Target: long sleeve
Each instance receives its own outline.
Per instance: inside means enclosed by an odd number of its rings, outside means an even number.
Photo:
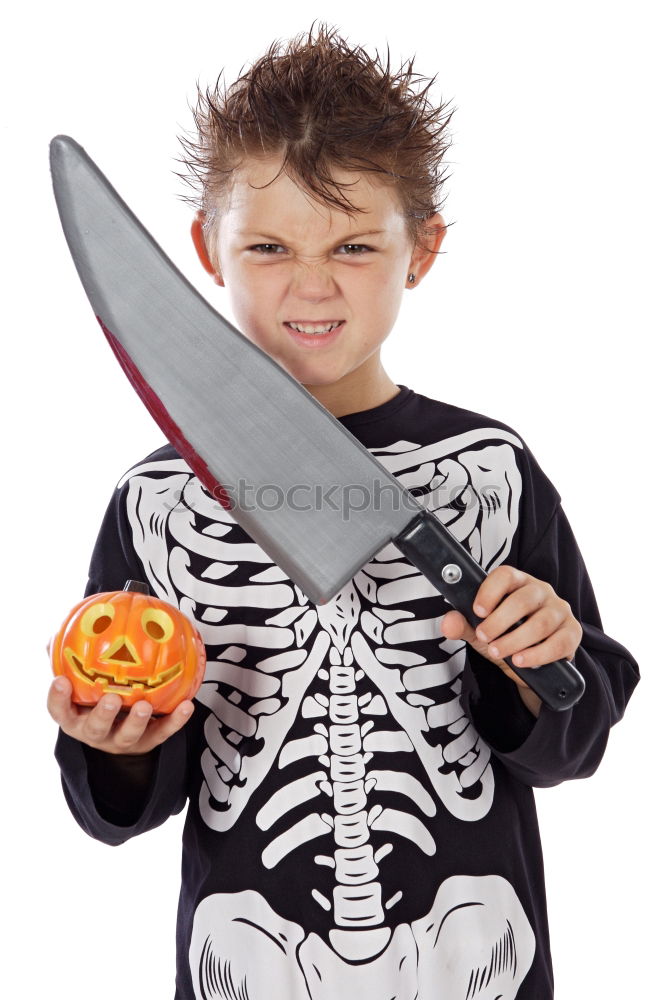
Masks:
[[[55,755],[61,770],[62,784],[65,797],[72,814],[84,831],[92,837],[110,845],[116,846],[135,836],[160,825],[170,816],[180,812],[186,803],[185,783],[186,734],[182,729],[154,751],[154,770],[144,801],[138,805],[134,789],[123,795],[122,780],[112,755],[104,755],[108,760],[106,778],[97,771],[97,787],[94,792],[90,784],[86,749],[83,744],[60,731],[57,739]]]
[[[583,630],[582,640],[573,661],[584,678],[587,688],[580,700],[572,709],[556,712],[543,705],[538,718],[527,719],[527,709],[522,705],[514,684],[499,671],[472,651],[469,660],[471,672],[466,671],[465,699],[478,730],[515,778],[533,786],[548,787],[570,778],[586,777],[595,771],[603,756],[611,727],[623,716],[626,705],[639,679],[639,667],[627,649],[604,632],[594,593],[583,559],[564,511],[558,502],[536,545],[516,564],[526,572],[550,583],[559,596],[568,601]]]
[[[186,727],[148,754],[132,756],[108,754],[90,747],[59,730],[55,750],[66,800],[75,819],[90,836],[112,845],[117,845],[164,822],[169,816],[180,811],[186,803]],[[117,489],[108,505],[92,555],[85,595],[122,589],[128,579],[147,581],[144,570],[133,549],[123,498],[125,491]]]

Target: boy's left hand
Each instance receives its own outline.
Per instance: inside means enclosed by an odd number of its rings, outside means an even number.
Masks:
[[[502,657],[509,655],[517,666],[525,668],[539,666],[560,659],[572,659],[581,641],[583,629],[572,613],[571,606],[556,594],[551,585],[513,567],[502,565],[489,572],[477,592],[473,606],[474,613],[483,619],[476,631],[459,611],[450,611],[441,619],[441,630],[447,638],[464,640],[485,658],[495,663],[521,688],[528,687],[510,668]],[[524,623],[507,635],[503,634],[520,619],[524,619]]]

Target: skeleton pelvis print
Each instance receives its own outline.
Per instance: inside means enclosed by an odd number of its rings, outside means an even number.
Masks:
[[[199,803],[200,816],[208,829],[225,835],[249,810],[265,875],[304,857],[334,878],[309,887],[310,906],[328,916],[327,940],[284,915],[275,892],[260,891],[260,876],[254,871],[246,892],[212,893],[198,905],[191,949],[192,976],[200,998],[329,998],[325,982],[362,989],[368,1000],[440,998],[444,982],[446,999],[514,997],[532,961],[535,939],[513,887],[498,875],[455,875],[430,884],[427,901],[414,920],[407,879],[385,899],[383,866],[398,863],[405,846],[432,860],[440,848],[434,836],[439,809],[463,824],[480,822],[493,806],[494,779],[489,750],[467,718],[460,701],[466,644],[442,637],[439,620],[446,609],[442,597],[392,544],[385,547],[325,605],[315,607],[178,459],[149,462],[128,473],[127,512],[135,546],[157,595],[191,616],[206,643],[209,664],[197,700],[206,709]],[[515,456],[518,438],[500,429],[481,429],[423,447],[404,440],[372,452],[462,541],[487,572],[507,557],[517,524],[521,480]],[[252,800],[269,775],[269,790],[252,809]]]
[[[331,946],[314,933],[306,935],[301,927],[278,916],[259,893],[216,894],[203,899],[196,912],[190,951],[190,964],[196,1000],[338,1000],[347,996],[375,1000],[514,1000],[534,956],[534,935],[511,885],[499,876],[472,877],[452,876],[439,887],[431,911],[411,924],[399,924],[392,932],[384,928],[353,932],[361,951],[368,945],[374,953],[370,957],[342,958],[335,950],[334,931]]]

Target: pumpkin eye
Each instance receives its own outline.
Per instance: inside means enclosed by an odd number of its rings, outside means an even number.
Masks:
[[[172,636],[174,632],[174,624],[170,616],[165,611],[158,609],[152,608],[143,612],[141,622],[144,632],[155,641],[161,643],[168,641]]]
[[[99,636],[111,625],[116,611],[111,603],[101,603],[95,604],[86,610],[81,620],[81,628],[84,634],[89,637]]]

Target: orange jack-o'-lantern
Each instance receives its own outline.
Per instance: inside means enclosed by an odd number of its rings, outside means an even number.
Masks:
[[[72,700],[79,705],[94,706],[105,693],[119,693],[126,708],[140,700],[148,700],[152,705],[154,714],[168,714],[183,700],[193,697],[202,682],[206,663],[205,647],[199,634],[188,618],[173,606],[149,595],[144,584],[128,580],[124,590],[90,595],[73,608],[49,646],[54,674],[67,676],[73,685]]]

